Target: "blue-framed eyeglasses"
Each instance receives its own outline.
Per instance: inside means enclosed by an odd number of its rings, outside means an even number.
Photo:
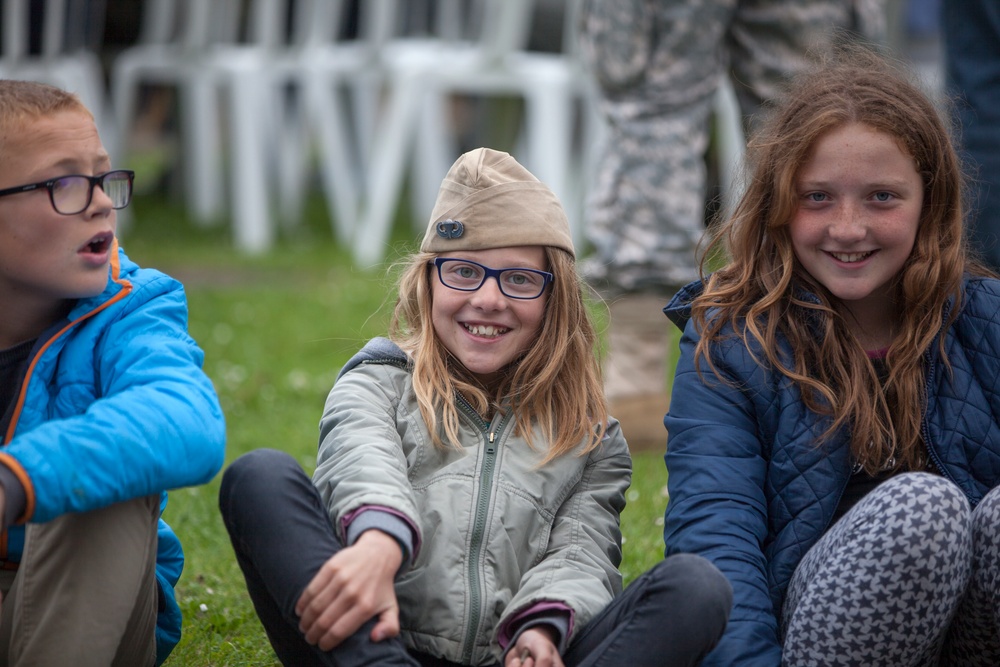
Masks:
[[[461,291],[476,291],[491,277],[496,279],[500,290],[505,296],[515,299],[535,299],[541,296],[554,278],[552,273],[528,268],[514,268],[494,269],[470,260],[454,258],[438,257],[432,262],[437,268],[439,278],[442,284],[449,288]]]
[[[113,170],[95,176],[77,175],[68,175],[45,181],[0,190],[0,197],[32,191],[45,187],[48,192],[51,204],[57,213],[65,215],[75,215],[87,209],[92,201],[94,187],[100,187],[109,198],[114,209],[122,209],[131,201],[135,172],[130,170]]]

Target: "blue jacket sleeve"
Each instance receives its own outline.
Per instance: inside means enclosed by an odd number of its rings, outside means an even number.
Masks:
[[[666,511],[664,535],[667,555],[683,552],[696,553],[712,561],[727,577],[734,588],[734,606],[727,629],[718,647],[702,662],[706,666],[779,666],[781,661],[777,622],[769,592],[764,549],[768,525],[768,510],[764,491],[766,464],[757,414],[766,400],[759,377],[752,376],[761,372],[739,341],[734,341],[712,357],[724,380],[719,379],[704,363],[699,376],[693,363],[697,334],[692,324],[688,322],[681,344],[681,353],[673,385],[671,405],[665,421],[669,435],[665,459],[668,470],[669,503]]]
[[[22,466],[30,482],[28,493],[35,510],[28,520],[43,522],[68,512],[86,511],[134,498],[209,481],[223,465],[226,426],[214,387],[201,368],[203,353],[187,333],[187,307],[182,286],[164,275],[135,290],[119,309],[99,314],[80,327],[101,327],[90,349],[79,353],[80,345],[65,344],[66,356],[59,361],[61,368],[78,362],[68,352],[93,355],[94,376],[87,382],[58,384],[59,393],[50,408],[58,416],[14,436],[3,452]]]

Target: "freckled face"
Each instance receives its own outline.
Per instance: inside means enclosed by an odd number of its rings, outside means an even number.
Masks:
[[[890,286],[909,257],[915,242],[923,200],[923,184],[912,157],[904,152],[894,137],[863,124],[852,123],[834,129],[821,136],[798,174],[796,183],[798,206],[790,227],[790,235],[796,257],[807,272],[825,287],[861,322],[871,325],[872,331],[888,329],[895,315]]]
[[[53,210],[46,188],[0,197],[0,303],[21,308],[47,308],[66,300],[100,294],[106,286],[111,247],[116,226],[116,217],[111,200],[96,186],[89,208],[76,215],[62,215]],[[3,138],[0,163],[0,190],[73,174],[96,175],[110,170],[110,162],[91,117],[76,110],[27,121],[19,132]]]
[[[469,292],[452,289],[441,283],[436,269],[432,267],[431,288],[432,300],[431,315],[435,333],[450,353],[487,386],[496,380],[498,371],[525,354],[536,339],[540,330],[548,293],[531,300],[509,298],[501,292],[495,278],[489,278],[477,291]],[[547,271],[544,250],[540,245],[449,253],[448,257],[467,259],[492,268],[525,268]]]

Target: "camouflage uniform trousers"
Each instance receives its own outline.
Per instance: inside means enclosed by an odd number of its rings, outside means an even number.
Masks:
[[[608,140],[591,196],[586,234],[595,251],[581,266],[585,277],[607,296],[644,292],[665,296],[698,276],[696,248],[704,232],[706,173],[704,157],[708,141],[709,116],[721,76],[730,73],[744,118],[756,114],[762,101],[775,97],[783,80],[807,64],[807,51],[829,41],[839,26],[880,42],[885,32],[884,0],[584,0],[581,19],[580,54],[596,79],[601,95],[601,112],[609,124]]]

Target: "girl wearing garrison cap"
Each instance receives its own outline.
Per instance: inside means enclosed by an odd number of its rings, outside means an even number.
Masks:
[[[402,273],[390,337],[373,339],[344,367],[328,398],[321,422],[318,459],[312,483],[290,455],[261,449],[239,458],[224,475],[219,503],[251,596],[277,655],[284,665],[500,665],[504,667],[694,665],[719,641],[731,606],[731,587],[713,566],[699,557],[680,553],[662,562],[622,591],[620,517],[632,471],[628,450],[617,421],[608,417],[595,350],[596,334],[585,307],[567,220],[555,195],[506,153],[481,148],[461,156],[445,177],[422,244]]]

